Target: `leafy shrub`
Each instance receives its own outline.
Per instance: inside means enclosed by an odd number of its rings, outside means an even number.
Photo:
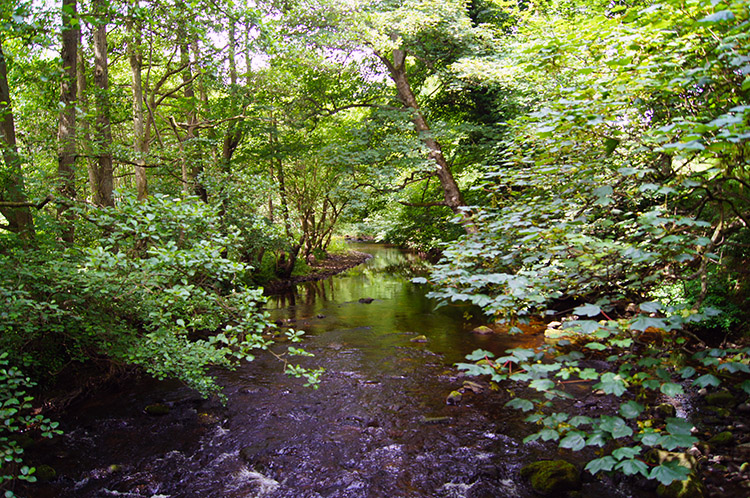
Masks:
[[[56,371],[68,362],[100,357],[139,366],[157,378],[173,377],[181,380],[205,395],[219,392],[219,388],[207,374],[209,368],[215,366],[231,368],[240,360],[252,360],[254,350],[267,348],[271,342],[263,334],[270,325],[263,309],[262,290],[244,285],[251,270],[247,264],[229,259],[228,255],[236,253],[237,234],[224,230],[215,210],[196,199],[179,199],[156,195],[142,203],[123,195],[116,208],[88,212],[85,216],[99,228],[99,236],[91,246],[62,248],[51,243],[32,249],[9,245],[1,255],[0,292],[4,302],[3,320],[0,324],[0,347],[30,361],[35,372]]]

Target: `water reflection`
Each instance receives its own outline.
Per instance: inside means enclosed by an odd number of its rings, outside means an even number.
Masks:
[[[376,343],[395,334],[404,342],[414,335],[426,335],[429,349],[444,356],[446,364],[461,361],[467,353],[479,347],[498,352],[521,345],[537,345],[539,341],[538,333],[523,337],[502,335],[481,336],[469,333],[472,329],[486,321],[479,308],[465,305],[453,305],[436,308],[436,302],[426,297],[427,287],[411,284],[411,278],[426,272],[426,263],[416,255],[391,247],[373,244],[355,244],[354,249],[375,255],[371,260],[332,279],[302,284],[284,294],[272,296],[268,304],[274,320],[284,325],[304,330],[313,335],[330,333],[339,328],[365,327],[369,333],[346,338],[351,342],[364,345]]]

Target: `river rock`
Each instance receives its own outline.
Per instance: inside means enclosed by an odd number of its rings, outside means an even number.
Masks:
[[[572,464],[563,460],[557,460],[553,461],[538,461],[527,465],[521,469],[521,476],[528,479],[534,490],[544,495],[551,496],[564,496],[567,492],[579,489],[581,486],[580,471]]]
[[[374,298],[361,298],[357,301],[360,303],[365,304],[369,304],[373,302],[374,300]]]
[[[704,485],[693,473],[687,479],[682,481],[675,481],[667,486],[660,484],[657,488],[657,495],[661,498],[704,498],[706,491]]]
[[[707,394],[705,397],[706,404],[710,406],[733,407],[736,403],[736,398],[730,392],[725,390],[721,390],[716,392]]]
[[[38,482],[43,483],[51,481],[57,477],[57,473],[55,469],[48,465],[43,464],[36,467],[35,471],[33,475],[36,477]]]
[[[446,399],[446,403],[449,405],[456,405],[460,404],[461,401],[463,396],[461,392],[454,390],[448,395]]]
[[[475,382],[466,380],[463,383],[461,390],[465,391],[470,391],[475,394],[479,394],[483,392],[484,389],[483,386]]]
[[[495,332],[490,327],[486,326],[483,325],[475,328],[471,331],[472,333],[482,335],[487,335],[492,334]]]
[[[661,403],[655,407],[655,411],[658,416],[662,418],[671,418],[676,416],[676,408],[672,405],[668,403]]]
[[[709,439],[708,443],[714,446],[725,446],[731,444],[734,440],[733,434],[729,431],[724,431],[715,435]]]
[[[411,339],[410,338],[410,342],[415,343],[425,343],[429,341],[425,335],[420,335]]]

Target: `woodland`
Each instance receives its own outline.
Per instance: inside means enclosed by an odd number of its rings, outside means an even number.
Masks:
[[[36,480],[16,436],[52,437],[60,431],[30,393],[43,392],[70,369],[93,368],[102,375],[128,365],[158,378],[177,378],[207,396],[221,395],[209,368],[230,368],[267,350],[269,321],[263,310],[263,285],[310,271],[308,265],[344,248],[343,236],[367,237],[420,251],[434,261],[428,276],[413,280],[429,287],[437,304],[469,303],[514,334],[533,316],[558,321],[562,339],[549,351],[513,350],[500,359],[481,349],[457,366],[467,374],[530,387],[538,396],[510,400],[539,430],[526,440],[557,441],[562,449],[598,448],[586,471],[640,475],[665,485],[687,482],[694,469],[668,457],[647,464],[654,451],[677,455],[698,443],[690,422],[674,415],[654,423],[651,409],[663,399],[701,390],[747,397],[750,392],[750,344],[747,340],[750,287],[750,5],[744,0],[266,0],[251,1],[94,0],[14,1],[0,3],[0,354],[0,487],[9,498],[16,480]],[[620,400],[616,413],[599,417],[575,416],[556,409],[560,382],[579,379]],[[288,371],[315,386],[321,372],[285,364]],[[583,359],[595,356],[611,366],[604,370],[587,367]],[[289,347],[288,357],[306,354],[302,348]]]

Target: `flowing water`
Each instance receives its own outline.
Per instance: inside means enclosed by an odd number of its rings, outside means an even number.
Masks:
[[[316,356],[299,360],[304,366],[326,368],[319,389],[304,388],[302,380],[283,375],[283,364],[265,353],[236,371],[217,373],[228,400],[226,405],[200,399],[195,393],[175,383],[144,379],[111,393],[100,393],[74,407],[62,421],[65,435],[43,447],[28,450],[35,464],[49,464],[59,472],[56,480],[27,489],[28,497],[167,497],[204,498],[267,497],[271,498],[530,497],[535,494],[519,476],[519,467],[533,460],[557,457],[556,450],[534,444],[524,446],[521,441],[530,428],[520,421],[518,412],[503,407],[509,396],[503,392],[466,393],[459,405],[446,404],[446,396],[464,383],[451,366],[477,347],[500,353],[510,347],[531,346],[541,341],[541,332],[516,336],[471,334],[480,322],[470,316],[469,308],[445,307],[435,310],[435,303],[425,297],[426,290],[409,282],[419,259],[393,248],[359,244],[354,248],[375,255],[367,263],[328,280],[300,285],[291,293],[270,298],[268,306],[274,320],[307,332],[303,347]],[[594,480],[584,485],[583,496],[628,496]],[[169,413],[158,417],[144,413],[144,406],[160,402],[170,407]],[[426,342],[411,341],[424,334]],[[287,345],[277,344],[279,353]]]

